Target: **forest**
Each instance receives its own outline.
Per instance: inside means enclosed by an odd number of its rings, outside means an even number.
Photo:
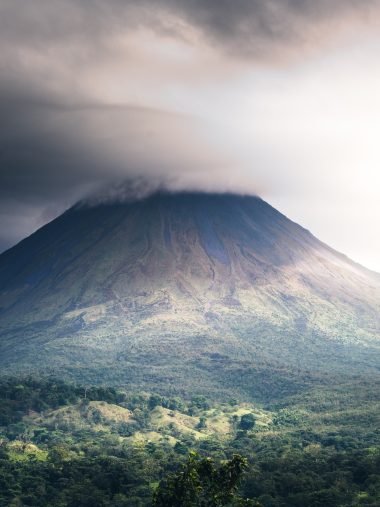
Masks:
[[[350,384],[318,387],[287,397],[273,404],[248,402],[235,399],[217,400],[195,395],[187,399],[164,396],[158,393],[130,392],[122,388],[79,385],[54,378],[9,377],[0,379],[0,506],[102,507],[195,506],[330,507],[374,507],[380,505],[380,437],[379,384],[358,379]]]

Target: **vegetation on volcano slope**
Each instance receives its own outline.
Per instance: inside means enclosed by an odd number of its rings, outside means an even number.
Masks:
[[[196,451],[201,462],[205,457],[213,460],[213,470],[220,470],[235,454],[247,458],[247,467],[234,500],[249,499],[251,504],[266,507],[374,507],[380,505],[380,436],[379,383],[356,379],[334,387],[319,386],[283,399],[275,404],[263,406],[232,399],[217,402],[200,395],[187,399],[164,397],[157,394],[135,393],[104,387],[77,386],[53,379],[10,378],[0,381],[0,506],[98,507],[151,506],[154,491],[165,491],[166,484],[175,489],[190,452]]]
[[[137,392],[144,390],[182,396],[193,391],[220,398],[226,392],[241,399],[273,399],[274,394],[280,398],[300,391],[300,377],[283,370],[305,370],[339,374],[347,372],[372,375],[380,363],[380,278],[322,243],[306,231],[257,197],[220,194],[159,192],[137,201],[89,206],[78,204],[0,256],[0,371],[14,376],[26,372],[46,374],[48,367],[53,374],[87,384],[128,385]]]

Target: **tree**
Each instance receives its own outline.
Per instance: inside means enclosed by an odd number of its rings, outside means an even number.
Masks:
[[[196,427],[198,429],[203,429],[207,427],[206,420],[206,418],[202,416],[203,417],[200,417],[199,421]]]
[[[240,420],[240,426],[239,424],[240,429],[245,430],[247,430],[246,431],[251,429],[255,426],[256,420],[255,416],[251,413],[249,413],[243,415]]]
[[[213,507],[258,505],[249,500],[243,500],[236,492],[243,473],[247,467],[247,460],[239,455],[234,455],[232,459],[217,466],[211,458],[201,458],[195,453],[191,453],[186,464],[179,472],[170,475],[160,483],[153,497],[153,507]]]
[[[149,399],[148,402],[148,406],[150,410],[152,410],[158,406],[162,404],[162,397],[158,395],[154,394],[152,394]]]

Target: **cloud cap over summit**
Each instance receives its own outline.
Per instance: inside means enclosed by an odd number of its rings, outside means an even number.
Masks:
[[[139,177],[176,181],[177,188],[243,190],[260,193],[329,240],[337,239],[336,246],[371,264],[378,254],[368,255],[369,232],[359,232],[361,241],[352,246],[347,218],[353,193],[360,204],[358,224],[368,221],[368,231],[380,216],[377,196],[372,193],[377,184],[375,139],[362,133],[375,130],[377,118],[378,47],[377,32],[380,8],[379,1],[271,0],[202,1],[192,0],[123,1],[119,0],[38,0],[31,2],[4,0],[0,1],[0,248],[7,247],[104,182]],[[320,203],[312,195],[315,191],[337,221],[319,215]]]

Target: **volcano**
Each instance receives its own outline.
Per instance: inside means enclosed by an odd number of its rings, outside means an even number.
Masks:
[[[140,200],[97,204],[80,203],[0,256],[0,363],[3,373],[58,373],[86,382],[125,384],[150,390],[177,392],[227,391],[245,393],[262,393],[274,378],[281,389],[294,389],[294,373],[302,371],[304,376],[375,374],[378,370],[380,351],[380,276],[353,262],[320,241],[258,197],[222,194],[159,192]]]

